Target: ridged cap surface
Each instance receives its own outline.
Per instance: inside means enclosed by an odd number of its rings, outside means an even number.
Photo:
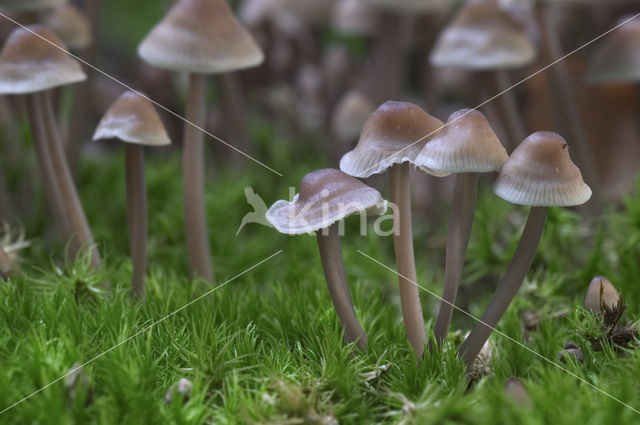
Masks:
[[[592,192],[588,185],[584,183],[580,171],[570,159],[567,145],[564,139],[556,133],[548,132],[537,132],[526,138],[514,151],[502,167],[494,186],[494,193],[507,201],[517,204],[533,206],[574,206],[583,204],[590,199]]]
[[[351,215],[363,212],[367,214],[377,215],[385,213],[387,208],[386,202],[378,191],[370,187],[358,180],[336,169],[322,169],[307,174],[302,180],[300,186],[300,192],[296,194],[292,202],[281,200],[273,204],[267,212],[266,218],[279,232],[287,234],[303,234],[327,228],[332,224]]]
[[[612,309],[617,305],[620,300],[620,295],[610,281],[606,277],[598,276],[593,278],[589,285],[585,299],[585,308],[593,312],[599,312],[603,313],[604,311],[601,307],[601,297],[602,299],[602,303],[610,309]]]
[[[359,141],[356,147],[341,158],[340,169],[350,175],[363,178],[386,171],[389,167],[406,162],[414,163],[416,157],[430,137],[444,125],[440,120],[432,116],[415,104],[407,102],[388,101],[383,104],[369,117],[362,130]]]
[[[448,118],[446,126],[440,131],[426,144],[418,155],[415,161],[417,167],[424,171],[437,176],[445,176],[452,173],[483,172],[499,171],[509,156],[483,114],[477,110],[463,109],[454,113]]]
[[[178,0],[161,22],[156,25],[139,46],[138,53],[146,61],[155,66],[169,70],[207,74],[223,73],[259,65],[265,57],[249,33],[235,17],[225,0]]]
[[[85,80],[86,76],[79,63],[67,54],[65,45],[51,29],[38,25],[33,25],[26,28],[18,27],[12,32],[6,42],[0,54],[0,94],[23,94],[37,92]]]

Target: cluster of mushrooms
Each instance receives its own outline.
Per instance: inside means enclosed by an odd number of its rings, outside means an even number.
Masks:
[[[457,351],[467,365],[471,365],[516,294],[532,262],[544,228],[549,206],[579,206],[591,198],[591,189],[584,183],[580,170],[571,162],[566,141],[556,133],[537,132],[527,136],[509,156],[482,113],[471,109],[463,109],[452,114],[445,124],[416,105],[408,102],[387,101],[366,120],[356,147],[341,158],[340,170],[330,169],[317,170],[306,175],[300,183],[300,191],[291,202],[278,200],[267,212],[267,219],[280,232],[290,234],[316,232],[320,254],[328,288],[337,313],[345,329],[345,340],[365,348],[367,337],[355,314],[346,278],[339,240],[338,222],[354,213],[380,214],[387,210],[387,203],[379,192],[356,179],[384,173],[389,175],[389,192],[394,224],[394,243],[402,313],[408,340],[418,357],[423,356],[427,338],[421,306],[414,259],[409,178],[411,168],[439,177],[457,174],[449,221],[443,294],[440,310],[434,326],[435,342],[442,345],[447,335],[460,281],[474,214],[479,173],[500,172],[493,185],[495,194],[512,203],[531,207],[519,244],[487,308],[478,323]]]
[[[267,211],[267,220],[282,234],[316,233],[328,290],[345,333],[345,340],[364,349],[368,339],[354,312],[340,246],[339,222],[352,214],[384,214],[390,205],[394,223],[394,244],[402,312],[407,338],[417,356],[422,357],[428,344],[420,300],[413,246],[410,174],[416,170],[438,177],[456,174],[448,230],[442,302],[433,330],[436,344],[441,345],[447,337],[472,227],[479,173],[499,173],[493,184],[495,194],[510,202],[531,207],[518,247],[481,319],[457,351],[467,365],[471,364],[514,298],[532,262],[543,231],[549,206],[581,206],[593,193],[570,158],[566,141],[554,132],[527,133],[511,91],[504,91],[500,99],[509,138],[502,143],[483,114],[475,109],[462,109],[452,114],[445,124],[414,103],[384,100],[402,98],[402,40],[405,16],[450,7],[450,1],[314,0],[246,0],[240,9],[244,22],[256,28],[268,20],[299,44],[298,48],[314,50],[306,28],[331,8],[333,28],[344,34],[365,37],[373,52],[373,71],[365,83],[366,91],[354,86],[338,97],[344,77],[326,78],[333,115],[329,121],[339,154],[347,144],[358,139],[357,146],[340,158],[339,169],[316,170],[303,178],[298,195],[291,201],[278,201]],[[204,145],[207,75],[231,76],[233,71],[259,66],[265,58],[260,46],[232,12],[226,0],[178,0],[138,47],[139,57],[152,66],[189,75],[182,145],[186,252],[191,273],[213,283],[214,276],[204,199]],[[0,95],[23,95],[42,182],[58,233],[73,257],[88,249],[93,267],[102,261],[76,190],[72,171],[78,138],[71,137],[66,152],[52,100],[55,90],[87,79],[79,62],[67,54],[67,47],[78,50],[89,42],[85,25],[73,23],[74,9],[49,15],[40,23],[14,29],[0,53]],[[506,90],[511,84],[505,71],[531,64],[537,51],[528,31],[494,0],[467,0],[435,41],[429,61],[433,67],[452,66],[472,70],[488,93]],[[164,146],[171,142],[150,97],[129,89],[109,108],[95,130],[93,139],[116,139],[126,144],[127,221],[133,269],[132,285],[135,295],[145,296],[147,211],[144,169],[144,147]],[[596,53],[588,74],[591,82],[638,81],[640,74],[631,55],[617,55],[636,49],[640,25],[636,20],[610,38]],[[586,180],[599,193],[592,157],[561,63],[553,73],[558,90],[552,94],[566,115],[567,129]],[[547,29],[546,50],[558,49],[553,20],[547,6],[539,6],[541,26]],[[389,202],[375,189],[358,180],[385,173],[389,175]],[[58,0],[5,1],[6,7],[31,10],[65,3]],[[318,90],[311,78],[302,77],[303,95],[314,101]],[[0,246],[0,273],[6,274],[12,259]],[[305,115],[313,116],[317,108],[300,108]],[[288,56],[282,51],[268,53],[276,59]],[[381,37],[379,26],[386,27]]]

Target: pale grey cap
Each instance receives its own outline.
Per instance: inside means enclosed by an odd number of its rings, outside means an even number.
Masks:
[[[278,201],[271,206],[266,214],[266,218],[279,232],[287,234],[302,234],[321,230],[353,214],[364,213],[370,215],[380,215],[385,213],[388,205],[379,192],[356,179],[336,169],[322,169],[307,174],[300,183],[300,191],[291,202],[284,200]]]
[[[152,65],[169,70],[207,74],[223,73],[259,65],[264,60],[264,55],[250,34],[236,18],[225,0],[178,0],[162,21],[156,25],[139,46],[138,51],[140,57]]]
[[[438,176],[444,176],[454,173],[481,172],[499,171],[508,157],[508,154],[483,114],[477,110],[469,109],[463,109],[453,113],[448,119],[444,128],[435,135],[423,148],[415,160],[416,167],[428,173]]]
[[[432,116],[415,104],[407,102],[388,101],[383,104],[369,117],[362,130],[357,146],[341,158],[340,169],[351,176],[364,178],[384,172],[393,165],[408,162],[414,164],[416,157],[427,141],[431,137],[445,124],[440,120]]]
[[[161,146],[171,144],[164,126],[153,105],[149,100],[139,94],[129,90],[119,97],[103,116],[93,136],[93,140],[115,138],[127,143],[149,146]]]
[[[570,159],[567,145],[564,139],[556,133],[548,132],[537,132],[526,138],[514,151],[502,167],[493,188],[495,194],[508,201],[517,204],[533,206],[574,206],[583,204],[590,199],[592,192],[588,185],[583,181],[580,171]]]
[[[587,74],[587,82],[595,84],[621,82],[636,82],[640,81],[640,18],[635,18],[620,27],[607,36],[596,48],[591,57]],[[618,25],[630,19],[632,16],[625,16],[619,20]]]
[[[43,18],[43,24],[53,30],[70,49],[82,49],[88,46],[91,42],[92,38],[89,21],[85,14],[72,4],[67,3],[47,13]]]
[[[24,28],[18,27],[12,32],[6,42],[0,54],[0,94],[24,94],[42,91],[56,87],[84,81],[86,76],[78,62],[69,56],[63,43],[53,31],[40,25],[35,25]]]
[[[367,36],[374,34],[378,23],[378,14],[375,7],[365,0],[339,0],[334,3],[332,18],[332,26],[336,32],[346,35]]]
[[[357,139],[363,127],[368,119],[375,110],[375,105],[371,99],[359,90],[351,89],[339,100],[333,112],[331,123],[333,133],[343,140],[350,141],[353,139]]]

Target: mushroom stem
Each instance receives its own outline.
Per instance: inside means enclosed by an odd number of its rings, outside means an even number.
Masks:
[[[129,243],[133,266],[132,283],[132,287],[135,294],[140,297],[145,297],[144,284],[146,269],[147,256],[146,252],[147,238],[147,205],[144,170],[144,149],[141,145],[127,144],[126,149],[126,171],[127,211]]]
[[[3,248],[4,247],[0,246],[0,278],[6,278],[6,277],[9,273],[11,269],[11,260],[9,256]]]
[[[527,221],[515,253],[492,298],[481,319],[477,324],[458,350],[458,355],[462,357],[467,367],[471,366],[482,347],[514,298],[524,279],[532,263],[542,235],[547,216],[548,207],[531,207]]]
[[[0,220],[8,220],[13,217],[12,204],[8,189],[6,184],[6,180],[1,168],[0,169]]]
[[[245,105],[243,101],[243,94],[237,74],[227,73],[219,76],[218,79],[220,84],[221,92],[222,113],[226,122],[227,132],[227,137],[233,144],[237,148],[246,153],[250,153],[250,147],[249,138],[245,121]],[[244,161],[239,161],[240,157],[236,152],[232,153],[234,161],[241,165]]]
[[[210,282],[214,282],[206,218],[206,211],[204,197],[204,135],[197,127],[203,128],[205,122],[206,86],[206,76],[202,74],[191,73],[189,77],[189,85],[186,112],[186,121],[184,131],[183,154],[184,214],[188,260],[192,274],[199,276]]]
[[[502,93],[500,97],[500,105],[508,127],[511,137],[511,148],[514,149],[523,140],[527,137],[528,133],[519,110],[517,100],[515,96],[515,92],[511,84],[508,72],[503,69],[498,69],[493,74],[497,91],[495,95]]]
[[[47,144],[51,158],[51,163],[60,194],[69,222],[69,226],[73,234],[71,240],[70,247],[74,256],[83,249],[89,249],[91,254],[91,264],[94,268],[99,265],[101,260],[79,198],[65,157],[50,98],[50,91],[35,93],[37,100],[41,105]]]
[[[457,173],[450,214],[446,250],[445,276],[442,300],[438,316],[434,326],[434,331],[436,342],[439,346],[444,342],[449,328],[457,292],[460,282],[474,216],[477,192],[477,173]]]
[[[412,231],[411,212],[411,202],[409,180],[409,163],[402,163],[389,168],[390,190],[390,200],[395,205],[393,209],[394,231],[394,246],[399,278],[399,288],[403,318],[408,339],[419,358],[423,355],[426,336],[418,288],[416,284],[417,279],[415,266]]]
[[[327,228],[316,231],[319,250],[328,289],[335,309],[341,322],[345,329],[344,339],[348,343],[356,342],[358,347],[362,349],[366,348],[367,342],[367,336],[359,323],[355,313],[347,281],[340,240],[338,223],[335,223]]]
[[[55,221],[55,225],[61,238],[66,242],[71,238],[72,234],[65,210],[60,191],[56,182],[56,176],[51,161],[51,155],[48,148],[46,138],[46,132],[43,121],[42,110],[39,100],[35,94],[25,95],[27,115],[31,128],[33,145],[34,145],[39,164],[45,195],[52,212]]]

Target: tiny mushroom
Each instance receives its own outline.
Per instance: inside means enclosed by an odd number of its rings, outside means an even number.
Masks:
[[[140,297],[144,297],[144,279],[146,267],[147,218],[147,206],[144,170],[144,146],[162,146],[170,144],[170,140],[158,115],[150,101],[141,95],[132,91],[127,91],[115,102],[105,114],[99,124],[92,139],[118,139],[126,144],[126,175],[127,207],[129,242],[133,265],[132,287],[135,294]]]
[[[43,18],[43,23],[55,32],[70,49],[78,50],[86,48],[91,43],[92,37],[90,26],[88,19],[75,5],[69,3],[61,6],[47,13]]]
[[[0,278],[2,279],[6,279],[9,275],[12,267],[12,263],[11,259],[2,246],[0,246]]]
[[[41,167],[45,191],[59,227],[64,238],[68,240],[73,257],[83,248],[90,250],[92,266],[97,266],[101,261],[95,244],[64,154],[61,138],[51,101],[51,89],[85,80],[86,76],[79,64],[66,53],[64,44],[51,30],[39,25],[34,25],[29,27],[15,29],[6,42],[0,54],[0,94],[20,94],[26,96],[28,117],[32,130],[34,144]]]
[[[332,149],[336,151],[343,152],[345,147],[351,148],[351,143],[356,142],[361,130],[367,120],[375,110],[375,104],[363,93],[356,89],[352,89],[347,92],[338,102],[333,111],[331,119],[331,129],[335,139]]]
[[[66,0],[3,0],[2,4],[3,8],[10,10],[21,11],[34,11],[38,12],[44,10],[54,8],[62,5],[68,1]]]
[[[300,191],[291,202],[283,200],[278,201],[271,206],[266,215],[267,220],[281,233],[294,235],[312,232],[316,233],[319,250],[328,289],[338,316],[345,330],[345,340],[349,343],[356,342],[358,347],[362,349],[366,347],[367,337],[356,317],[347,281],[339,236],[339,222],[350,215],[361,213],[381,215],[387,210],[387,204],[379,192],[356,179],[336,169],[322,169],[307,174],[300,183]]]
[[[458,351],[467,366],[471,364],[514,298],[532,263],[546,222],[548,208],[552,206],[576,206],[587,202],[591,196],[591,189],[584,183],[580,171],[571,160],[565,140],[554,132],[537,132],[526,138],[516,149],[504,164],[494,185],[494,193],[505,200],[517,204],[531,206],[526,224],[514,255],[482,317]]]
[[[419,357],[423,354],[426,337],[415,268],[411,216],[411,205],[409,179],[410,165],[415,163],[415,158],[424,146],[428,138],[444,125],[441,121],[430,115],[417,105],[406,102],[387,101],[374,112],[363,127],[359,141],[355,149],[344,155],[340,162],[340,169],[355,177],[364,178],[388,171],[394,224],[394,245],[399,278],[399,287],[404,321],[408,340]]]
[[[178,0],[160,23],[155,26],[138,47],[139,56],[152,65],[169,70],[188,73],[189,79],[183,143],[183,173],[185,220],[188,259],[191,272],[211,282],[214,278],[204,200],[204,133],[200,130],[204,127],[206,96],[206,75],[224,73],[259,65],[263,60],[263,54],[249,33],[236,18],[226,0]]]
[[[505,382],[504,390],[506,396],[512,400],[516,405],[520,407],[529,409],[533,407],[533,402],[524,385],[520,380],[514,377],[509,377]]]
[[[605,313],[607,309],[611,310],[614,309],[620,300],[620,296],[616,289],[606,277],[598,276],[592,279],[588,288],[584,304],[586,309],[592,312],[599,313]]]
[[[378,16],[376,8],[371,4],[365,0],[340,0],[335,2],[332,14],[332,25],[336,32],[349,36],[362,36],[366,37],[374,34],[378,23]]]
[[[450,214],[446,252],[444,287],[440,311],[434,327],[435,340],[439,345],[443,342],[447,334],[464,263],[474,215],[477,191],[477,173],[498,171],[509,156],[483,114],[478,111],[470,109],[463,109],[452,114],[447,121],[446,127],[435,135],[424,147],[415,159],[416,167],[434,175],[441,176],[457,173]]]

